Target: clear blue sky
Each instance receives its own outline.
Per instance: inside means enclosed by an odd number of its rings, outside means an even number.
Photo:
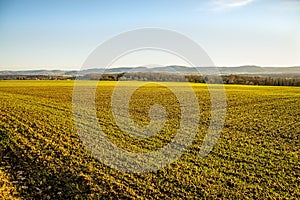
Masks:
[[[111,1],[75,0],[71,1],[61,0],[27,0],[19,1],[11,0],[9,1],[0,1],[0,70],[41,69],[78,69],[92,50],[107,39],[121,32],[144,27],[159,27],[174,30],[186,35],[201,45],[212,59],[217,66],[234,66],[251,64],[265,66],[300,66],[300,0],[214,0],[200,1],[188,0],[184,1],[170,0],[149,0]],[[120,64],[129,65],[134,65],[134,59]]]

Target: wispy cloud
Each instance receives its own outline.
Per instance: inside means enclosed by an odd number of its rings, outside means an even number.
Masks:
[[[255,1],[256,0],[212,0],[212,10],[216,11],[228,9],[233,8],[242,7],[247,5]]]

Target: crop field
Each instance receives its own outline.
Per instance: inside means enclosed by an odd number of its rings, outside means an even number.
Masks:
[[[126,173],[107,166],[92,156],[85,147],[76,130],[72,109],[73,81],[0,81],[0,199],[117,199],[194,199],[198,198],[251,199],[300,199],[300,87],[294,87],[225,85],[227,105],[226,121],[220,137],[211,153],[203,158],[198,157],[198,153],[208,128],[211,115],[211,106],[209,93],[206,84],[191,84],[198,100],[200,121],[196,136],[186,152],[176,161],[154,172],[140,173]],[[123,132],[115,123],[110,104],[116,82],[100,81],[95,98],[98,122],[110,140],[120,148],[133,152],[147,152],[159,149],[171,141],[177,131],[180,112],[180,107],[173,93],[159,83],[146,83],[133,94],[130,103],[130,114],[134,122],[141,125],[150,124],[149,109],[152,104],[160,104],[166,108],[167,119],[162,130],[155,136],[148,138],[137,138]],[[126,82],[127,87],[133,87],[137,82]],[[182,83],[171,83],[180,87]]]

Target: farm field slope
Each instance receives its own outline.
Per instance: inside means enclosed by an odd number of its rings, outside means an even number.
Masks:
[[[279,87],[226,85],[227,105],[226,121],[221,136],[212,152],[206,158],[199,158],[198,153],[209,124],[210,114],[210,102],[209,93],[205,84],[192,84],[194,90],[199,101],[200,121],[197,135],[186,153],[175,162],[155,172],[138,174],[132,174],[118,171],[103,164],[91,156],[82,143],[77,133],[73,122],[72,103],[73,81],[0,81],[0,155],[1,159],[0,172],[0,199],[20,198],[27,199],[45,199],[128,198],[163,199],[212,198],[228,198],[237,199],[256,198],[261,199],[300,198],[300,164],[299,160],[300,150],[300,87]],[[130,103],[131,114],[134,121],[140,124],[149,124],[149,105],[160,102],[165,106],[169,117],[163,130],[156,136],[146,139],[135,138],[122,132],[115,123],[110,108],[111,96],[116,82],[99,82],[96,98],[97,115],[99,123],[112,142],[124,149],[134,152],[146,152],[158,149],[168,143],[174,136],[178,127],[179,106],[173,94],[159,83],[146,84],[134,93],[134,97]],[[137,83],[128,81],[128,87],[132,87]],[[174,83],[180,87],[180,83]]]

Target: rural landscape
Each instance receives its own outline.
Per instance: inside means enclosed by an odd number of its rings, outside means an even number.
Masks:
[[[0,200],[11,200],[150,199],[184,200],[193,199],[300,199],[300,0],[166,0],[162,1],[138,0],[85,1],[79,0],[0,0]]]
[[[190,83],[199,101],[201,123],[193,143],[185,154],[177,161],[155,172],[136,174],[122,172],[111,168],[103,164],[93,157],[84,147],[78,135],[73,121],[72,108],[72,92],[75,81],[34,80],[1,80],[0,84],[1,100],[1,122],[0,126],[1,136],[1,197],[7,199],[70,199],[141,198],[152,199],[227,198],[237,199],[252,198],[287,198],[300,198],[299,186],[300,182],[299,146],[300,120],[300,88],[284,86],[252,86],[228,84],[225,88],[227,99],[227,108],[226,121],[220,137],[212,152],[206,157],[198,158],[198,152],[208,127],[210,118],[210,99],[206,84],[200,83]],[[136,138],[122,133],[114,123],[110,107],[111,96],[117,81],[99,81],[96,95],[97,113],[99,123],[112,142],[129,151],[146,152],[160,148],[171,140],[176,130],[176,124],[171,124],[154,137],[143,139]],[[159,82],[152,84],[145,81],[145,85],[135,92],[133,97],[131,113],[136,122],[142,124],[148,122],[149,106],[154,101],[159,102],[164,106],[174,105],[168,110],[168,116],[172,116],[174,120],[170,122],[176,123],[178,116],[178,109],[173,109],[176,102],[172,93],[160,86]],[[128,87],[132,87],[137,83],[133,81],[127,81]],[[180,87],[181,83],[175,83]]]

